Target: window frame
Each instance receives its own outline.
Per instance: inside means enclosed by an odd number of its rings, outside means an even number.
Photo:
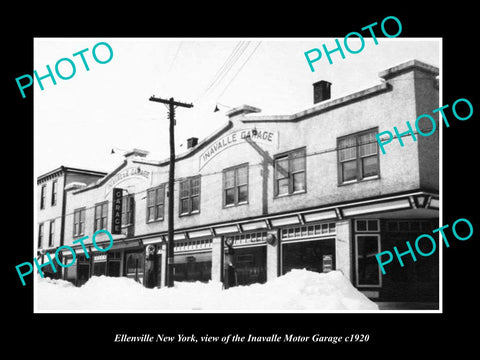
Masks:
[[[249,163],[244,163],[227,168],[222,171],[222,207],[225,208],[235,207],[240,205],[244,205],[249,203]],[[247,169],[246,170],[246,183],[242,184],[237,184],[237,174],[238,170],[243,168]],[[238,191],[240,186],[246,186],[247,190],[247,200],[239,202],[238,198]],[[231,171],[233,171],[233,187],[226,188],[225,186],[226,174]],[[234,202],[230,204],[226,204],[226,191],[233,188],[234,194]]]
[[[359,273],[358,250],[358,237],[377,237],[377,245],[378,249],[377,254],[381,252],[381,237],[380,233],[368,233],[366,232],[364,233],[355,234],[354,238],[355,254],[354,253],[355,259],[355,274],[356,279],[355,283],[357,288],[382,288],[382,273],[376,261],[377,265],[378,277],[378,284],[359,284]]]
[[[373,180],[380,179],[380,159],[378,145],[377,141],[373,142],[376,146],[376,155],[361,156],[359,149],[360,149],[359,138],[363,135],[371,133],[375,135],[378,134],[378,127],[375,127],[364,130],[346,135],[337,137],[336,150],[337,148],[337,170],[338,186],[351,184],[363,181]],[[347,180],[343,180],[343,163],[349,161],[353,161],[353,159],[345,161],[340,161],[340,150],[345,149],[340,147],[340,142],[346,139],[351,137],[355,137],[355,162],[356,168],[355,175],[356,175],[355,179]],[[376,175],[364,176],[363,173],[362,159],[369,157],[376,157]]]
[[[146,213],[146,223],[151,223],[159,221],[163,221],[165,217],[166,194],[166,187],[164,183],[160,185],[152,188],[147,189]],[[157,191],[162,189],[163,195],[163,202],[158,204],[157,199]],[[149,194],[153,193],[154,199],[154,204],[149,207]],[[154,214],[153,219],[149,219],[150,208],[153,208]],[[162,209],[161,216],[159,216],[158,206],[162,204]]]
[[[47,184],[43,184],[41,187],[40,207],[41,211],[43,209],[45,209],[46,199],[46,194]]]
[[[85,233],[86,213],[86,209],[87,208],[83,207],[74,210],[73,219],[73,232],[72,236],[75,237],[79,237],[84,235]],[[80,231],[80,224],[82,224],[83,223],[83,230],[84,231]],[[78,213],[78,223],[76,221],[76,217]],[[82,222],[81,220],[82,216],[82,212],[83,214],[83,222]],[[78,227],[77,226],[76,224],[78,224]]]
[[[180,180],[179,185],[179,217],[199,214],[201,211],[201,175],[197,175],[189,177]],[[191,195],[192,185],[193,181],[198,179],[199,182],[198,187],[198,195]],[[182,183],[188,183],[188,196],[182,197]],[[194,197],[198,197],[198,210],[192,211],[192,200]],[[188,199],[188,212],[182,212],[182,200],[186,200],[184,199]]]
[[[43,222],[39,224],[38,225],[38,231],[37,244],[37,248],[40,249],[41,249],[43,245],[44,231],[44,222]]]
[[[355,226],[355,232],[364,233],[376,233],[380,232],[380,220],[378,219],[365,218],[363,219],[356,219],[354,220]],[[358,227],[358,222],[360,221],[365,221],[366,223],[366,229],[364,230],[359,230]],[[377,229],[376,230],[372,229],[370,229],[368,224],[369,220],[370,222],[375,221],[377,225],[376,224]]]
[[[297,148],[278,154],[274,155],[273,164],[273,168],[274,194],[274,198],[279,198],[292,195],[303,194],[307,192],[307,161],[306,146]],[[304,166],[304,170],[292,172],[292,163],[295,158],[292,154],[303,151]],[[287,159],[288,167],[288,176],[281,178],[277,178],[277,161],[285,158]],[[294,191],[293,186],[294,188],[293,178],[295,174],[301,173],[302,171],[304,174],[304,189],[298,191]],[[288,179],[288,192],[283,194],[279,194],[278,180],[284,179]]]
[[[109,200],[98,203],[96,203],[94,209],[94,232],[104,229],[107,230],[108,224],[108,201]],[[104,223],[102,219],[102,224],[103,226],[97,229],[97,210],[100,206],[100,219],[101,219],[105,218],[102,215],[103,206],[107,207],[106,208],[106,212],[105,221]]]
[[[56,206],[57,202],[58,194],[58,180],[56,179],[52,181],[52,186],[51,203],[51,207]]]
[[[48,246],[49,248],[54,246],[55,228],[55,219],[51,220],[50,219],[49,226],[49,231],[48,242]]]
[[[135,201],[134,194],[129,194],[122,196],[121,222],[121,227],[124,228],[126,227],[133,226],[135,221]],[[126,219],[130,218],[131,221],[127,223],[127,222],[122,221],[124,220],[124,215]],[[133,203],[133,207],[134,208],[130,209],[131,205],[129,204]],[[127,215],[130,214],[130,216]]]

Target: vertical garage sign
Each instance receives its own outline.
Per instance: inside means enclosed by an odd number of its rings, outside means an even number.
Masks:
[[[121,227],[122,205],[122,199],[123,189],[119,188],[114,188],[112,192],[113,196],[113,200],[112,202],[113,206],[112,213],[112,224],[111,229],[112,229],[111,233],[114,234],[121,234]]]

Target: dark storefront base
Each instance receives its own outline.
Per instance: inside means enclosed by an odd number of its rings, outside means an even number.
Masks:
[[[211,269],[212,265],[211,256],[211,252],[200,252],[187,255],[176,254],[174,260],[174,282],[193,282],[198,281],[203,282],[207,282],[211,280]]]
[[[415,301],[407,302],[396,302],[378,301],[374,301],[378,306],[380,310],[439,310],[439,302],[413,302]]]
[[[262,284],[266,282],[266,246],[257,246],[253,247],[237,248],[234,251],[234,261],[237,281],[237,285],[248,285],[256,283],[260,283]]]
[[[335,265],[336,261],[335,256],[335,239],[322,239],[324,240],[305,241],[290,243],[284,243],[282,251],[282,261],[283,263],[282,274],[285,274],[293,269],[304,269],[320,273],[335,270]]]
[[[193,261],[189,262],[174,264],[174,282],[180,282],[184,281],[189,282],[196,282],[194,281],[206,282],[210,281],[211,277],[211,261],[203,261],[199,262]]]
[[[384,301],[427,302],[438,302],[439,296],[438,292],[439,284],[439,260],[438,251],[427,257],[416,254],[417,261],[414,261],[409,253],[402,257],[404,264],[403,268],[396,259],[385,267],[386,274],[382,278],[382,289],[379,300]],[[406,240],[413,246],[417,237],[424,233],[430,234],[435,238],[438,244],[438,234],[433,234],[432,230],[438,227],[438,221],[428,222],[420,222],[414,221],[400,221],[396,227],[392,226],[393,221],[388,221],[384,224],[382,236],[382,248],[386,250],[393,250],[393,246],[397,246],[399,253],[407,251]],[[425,247],[424,251],[430,250]]]
[[[356,254],[356,272],[354,271],[355,282],[360,291],[364,292],[374,301],[379,303],[385,309],[410,309],[419,308],[438,309],[439,293],[439,261],[438,250],[429,256],[421,256],[414,249],[415,261],[407,250],[406,240],[414,248],[415,241],[421,234],[429,234],[436,239],[438,245],[438,234],[433,234],[432,230],[438,228],[438,219],[384,219],[379,222],[381,226],[370,231],[364,228],[362,232],[358,231],[358,222],[364,220],[357,220],[356,233],[354,237],[356,244],[352,244],[353,253]],[[379,280],[380,269],[375,255],[381,251],[390,251],[393,256],[392,261],[384,266],[385,274],[382,273],[380,286],[359,286],[359,284],[371,284]],[[418,243],[425,253],[429,252],[432,248],[428,240]],[[394,246],[401,255],[402,267],[394,251]],[[380,247],[376,247],[377,241]]]

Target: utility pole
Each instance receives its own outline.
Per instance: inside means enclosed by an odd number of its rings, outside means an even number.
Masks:
[[[168,231],[167,254],[167,265],[165,275],[165,283],[169,288],[174,286],[173,276],[174,264],[174,187],[175,165],[175,148],[174,127],[176,122],[175,119],[175,108],[178,106],[188,108],[193,107],[193,104],[188,104],[176,101],[172,97],[169,99],[156,98],[152,95],[149,100],[152,101],[162,103],[168,105],[169,111],[169,127],[170,149],[169,175],[168,192]]]

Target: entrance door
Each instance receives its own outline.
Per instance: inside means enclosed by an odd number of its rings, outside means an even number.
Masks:
[[[125,272],[127,277],[132,278],[139,283],[143,284],[144,270],[144,250],[138,250],[138,251],[126,253],[125,258],[126,265],[125,268],[126,268]]]
[[[120,262],[121,254],[118,250],[117,252],[109,252],[108,255],[107,272],[107,276],[112,277],[120,277]]]
[[[87,282],[90,276],[90,264],[88,263],[79,263],[77,267],[77,281],[76,285],[78,286],[82,286],[83,284]]]

